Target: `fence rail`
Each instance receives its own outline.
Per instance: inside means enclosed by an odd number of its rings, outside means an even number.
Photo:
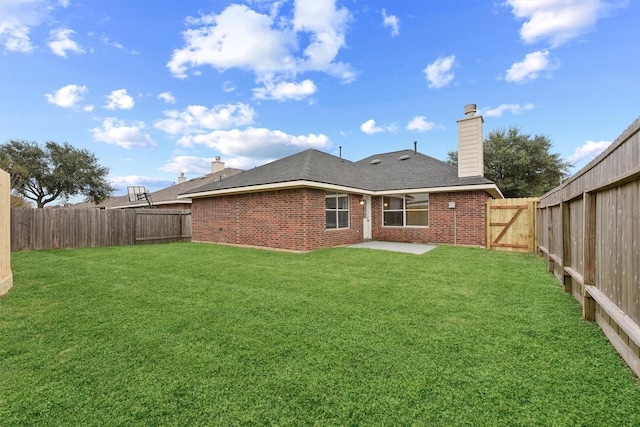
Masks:
[[[561,186],[544,195],[541,199],[537,215],[538,219],[537,245],[539,252],[548,260],[548,268],[564,286],[564,290],[571,293],[581,303],[585,320],[595,320],[619,353],[635,373],[640,376],[640,117],[603,153]]]
[[[123,246],[140,244],[163,243],[191,240],[191,211],[152,209],[111,209],[107,210],[63,208],[55,209],[29,209],[11,208],[11,251],[62,249],[111,246]]]

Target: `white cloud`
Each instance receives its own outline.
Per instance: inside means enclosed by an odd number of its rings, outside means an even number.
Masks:
[[[312,81],[307,79],[300,83],[290,82],[281,82],[276,84],[268,82],[265,83],[265,87],[253,89],[254,95],[256,99],[269,99],[281,101],[288,100],[301,100],[315,93],[317,89],[316,85]]]
[[[60,28],[49,31],[49,42],[48,44],[52,52],[57,55],[66,58],[68,52],[79,54],[83,53],[86,51],[70,38],[75,33],[72,29]]]
[[[551,71],[557,68],[557,64],[552,64],[549,58],[549,51],[537,51],[526,55],[523,61],[514,63],[508,71],[507,69],[505,80],[509,82],[522,83],[537,79],[542,72]]]
[[[501,117],[504,112],[508,111],[515,115],[521,114],[524,111],[531,110],[535,107],[532,103],[528,103],[523,105],[517,104],[502,104],[495,108],[490,108],[485,110],[481,110],[478,114],[489,117]]]
[[[184,78],[189,68],[204,65],[209,65],[220,70],[235,68],[249,69],[259,74],[275,72],[294,67],[295,63],[288,49],[296,43],[292,33],[272,28],[274,23],[271,17],[257,13],[246,6],[234,4],[228,7],[218,15],[207,15],[200,18],[187,20],[189,24],[199,27],[186,30],[183,34],[186,47],[174,50],[171,59],[167,65],[174,76]]]
[[[115,118],[106,118],[102,124],[102,128],[96,128],[90,129],[95,141],[116,145],[128,149],[134,147],[154,147],[158,145],[148,134],[143,131],[145,127],[143,122],[134,122],[129,125],[123,121],[118,120]]]
[[[112,91],[108,97],[108,101],[104,108],[112,110],[119,109],[124,109],[129,110],[134,107],[134,99],[128,95],[126,89],[121,89]]]
[[[167,118],[157,121],[154,126],[155,127],[173,135],[181,134],[202,133],[212,130],[226,129],[239,126],[244,126],[252,124],[255,116],[255,112],[251,106],[243,103],[238,103],[234,104],[223,104],[214,106],[210,109],[204,106],[196,105],[189,106],[182,111],[172,110],[163,112]]]
[[[188,156],[180,155],[174,157],[158,169],[166,172],[170,172],[181,173],[181,172],[201,175],[205,175],[211,172],[211,162],[216,158],[204,158],[193,156]]]
[[[47,97],[48,102],[64,108],[70,108],[75,107],[77,103],[83,99],[82,94],[87,92],[86,86],[81,86],[72,84],[61,88],[53,93],[49,94],[50,93],[45,94],[46,99]]]
[[[32,51],[33,49],[29,36],[30,28],[15,22],[4,20],[0,24],[0,36],[4,43],[5,50],[11,51],[27,53]]]
[[[594,29],[597,20],[605,16],[614,5],[611,1],[605,0],[546,0],[542,1],[520,0],[507,0],[506,4],[511,6],[513,15],[517,18],[525,21],[520,30],[521,39],[527,44],[531,44],[544,40],[548,41],[552,47],[556,47],[576,38]],[[617,1],[621,6],[624,2]]]
[[[279,159],[273,158],[255,159],[250,157],[238,156],[239,157],[228,158],[225,162],[226,167],[234,168],[244,170],[248,170],[264,164],[269,163]]]
[[[250,128],[243,130],[236,129],[230,130],[217,130],[207,134],[185,136],[178,141],[179,145],[190,147],[197,144],[212,148],[227,156],[244,157],[255,159],[266,159],[281,158],[309,148],[322,149],[328,149],[331,145],[329,138],[322,134],[296,135],[290,135],[282,131],[263,128]]]
[[[162,100],[166,103],[173,104],[176,102],[175,98],[172,94],[171,92],[162,92],[164,93],[160,93],[157,98]]]
[[[215,159],[215,157],[207,158],[183,155],[178,155],[173,157],[159,169],[166,172],[192,174],[202,176],[211,173],[211,164]],[[277,159],[255,159],[248,157],[241,157],[231,157],[221,159],[225,162],[225,167],[241,169],[247,170]]]
[[[259,82],[275,82],[292,79],[298,73],[306,71],[321,71],[337,77],[347,82],[355,79],[355,74],[349,65],[334,60],[345,43],[345,34],[350,15],[345,8],[336,9],[335,0],[295,0],[293,19],[286,15],[278,16],[280,7],[272,7],[270,15],[259,13],[245,5],[231,4],[219,14],[204,15],[199,18],[190,18],[185,22],[192,27],[181,33],[186,45],[181,49],[175,49],[167,66],[173,75],[184,79],[190,70],[194,74],[193,68],[208,65],[221,71],[233,68],[252,70]]]
[[[131,175],[126,176],[113,176],[109,177],[109,181],[112,186],[116,188],[117,193],[126,193],[128,186],[144,186],[147,191],[150,192],[156,191],[167,187],[173,184],[173,181],[165,178],[158,178],[145,176]]]
[[[392,132],[396,130],[396,125],[391,125],[383,127],[376,126],[376,120],[370,119],[361,124],[360,129],[363,133],[370,135],[383,132]]]
[[[294,30],[300,33],[307,33],[311,41],[304,51],[304,60],[297,66],[302,70],[323,71],[340,78],[347,82],[355,80],[355,74],[347,64],[334,61],[340,49],[346,45],[345,37],[347,25],[352,17],[346,8],[336,9],[336,0],[296,0],[293,24]]]
[[[361,124],[360,129],[363,132],[369,135],[374,135],[372,134],[383,132],[384,128],[376,127],[375,123],[376,123],[374,119],[370,119]]]
[[[124,49],[124,46],[120,43],[116,42],[112,42],[107,36],[103,35],[100,38],[100,39],[105,45],[113,47],[117,49]]]
[[[438,58],[437,60],[427,66],[423,71],[425,72],[430,88],[440,88],[446,86],[453,80],[455,74],[451,71],[455,63],[455,55],[450,55],[450,56]]]
[[[425,116],[416,116],[408,123],[406,129],[408,130],[412,130],[420,132],[428,131],[434,129],[436,125],[432,122],[428,122]]]
[[[593,141],[587,141],[586,143],[579,147],[575,149],[574,153],[567,157],[567,162],[574,163],[582,162],[586,162],[590,161],[605,150],[611,143],[611,141],[601,141],[597,142]]]
[[[235,91],[236,89],[235,85],[230,81],[224,81],[223,84],[222,88],[223,92],[228,93]]]
[[[399,34],[399,19],[394,15],[387,15],[385,9],[382,10],[383,24],[386,28],[387,27],[391,28],[391,33],[393,37],[398,36]]]
[[[51,3],[47,0],[30,0],[26,1],[18,0],[4,0],[0,2],[0,41],[6,50],[10,51],[26,53],[33,51],[33,46],[29,36],[31,29],[40,25],[46,20],[50,13],[51,9]]]

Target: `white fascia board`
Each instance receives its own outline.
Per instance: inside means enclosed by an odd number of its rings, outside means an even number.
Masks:
[[[390,195],[404,193],[414,193],[418,192],[431,193],[448,192],[471,191],[485,190],[495,198],[500,199],[505,198],[495,184],[486,184],[459,186],[404,189],[400,189],[380,191],[374,191],[331,184],[320,183],[310,181],[300,180],[281,183],[267,184],[208,191],[199,193],[190,193],[183,195],[178,195],[178,199],[189,198],[199,198],[224,195],[277,190],[297,188],[314,188],[339,192],[352,193],[356,193],[366,195]]]
[[[435,193],[450,192],[473,191],[485,190],[494,197],[498,199],[503,199],[504,197],[497,186],[494,184],[479,184],[475,185],[455,186],[443,187],[421,188],[401,189],[378,191],[373,194],[378,195],[393,195],[411,193]]]
[[[374,195],[381,196],[385,196],[394,194],[417,193],[453,193],[461,191],[473,191],[484,190],[497,199],[504,199],[501,190],[494,184],[477,184],[475,185],[457,185],[449,187],[412,188],[392,190],[376,191]]]
[[[243,187],[237,187],[225,189],[208,191],[199,193],[189,193],[182,195],[178,195],[178,199],[187,198],[200,198],[204,197],[225,195],[278,190],[297,188],[314,188],[339,192],[367,194],[372,195],[376,192],[360,189],[332,184],[320,183],[311,181],[299,180],[280,183],[265,184]]]

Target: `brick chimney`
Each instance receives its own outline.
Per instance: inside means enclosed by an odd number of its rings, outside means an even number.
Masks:
[[[217,156],[216,155],[214,163],[213,161],[211,165],[212,167],[211,172],[214,173],[220,172],[224,170],[224,162],[222,162],[220,156]]]
[[[464,112],[466,117],[457,121],[458,125],[458,177],[463,177],[484,176],[483,145],[483,117],[480,115],[476,115],[476,104],[469,104],[464,107]]]
[[[184,173],[185,172],[181,172],[179,177],[178,178],[178,184],[180,184],[186,182],[187,179]]]

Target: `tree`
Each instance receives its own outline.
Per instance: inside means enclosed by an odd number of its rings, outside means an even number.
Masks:
[[[30,207],[30,202],[28,202],[21,197],[13,194],[11,194],[10,197],[10,207],[14,208],[26,208]]]
[[[520,133],[520,128],[511,126],[507,131],[503,129],[491,131],[483,142],[484,168],[484,176],[493,181],[507,198],[530,197],[537,197],[554,188],[560,184],[562,178],[573,165],[562,160],[559,154],[553,154],[549,152],[552,146],[548,137],[541,135],[524,135]],[[458,155],[456,151],[448,152],[448,163],[457,165]]]
[[[39,209],[60,197],[70,197],[78,195],[85,195],[86,199],[97,204],[101,202],[111,195],[114,190],[106,179],[108,168],[99,165],[95,156],[86,150],[78,149],[65,142],[61,145],[55,142],[46,142],[43,148],[35,142],[30,142],[19,140],[12,140],[0,146],[0,167],[11,174],[11,188],[19,195],[36,203]]]

